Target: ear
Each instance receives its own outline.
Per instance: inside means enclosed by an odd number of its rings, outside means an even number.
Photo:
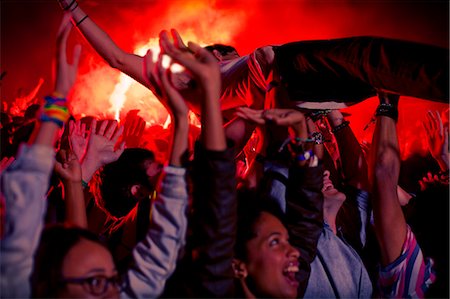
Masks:
[[[130,192],[131,190],[131,194],[136,198],[140,199],[146,196],[147,195],[146,192],[145,188],[141,185],[140,184],[136,184],[132,186]]]
[[[232,266],[234,274],[234,277],[238,279],[244,279],[247,277],[248,273],[246,265],[244,262],[238,259],[234,258],[232,261]]]
[[[217,50],[213,50],[212,52],[215,57],[220,61],[222,61],[222,54]]]

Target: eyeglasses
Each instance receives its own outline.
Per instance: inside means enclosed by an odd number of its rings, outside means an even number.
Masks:
[[[111,277],[107,277],[103,275],[95,275],[95,276],[79,278],[65,278],[61,280],[61,283],[68,284],[77,284],[81,285],[90,293],[95,296],[100,296],[106,293],[110,284],[111,284],[115,287],[120,291],[125,288],[126,282],[119,275],[115,275]]]

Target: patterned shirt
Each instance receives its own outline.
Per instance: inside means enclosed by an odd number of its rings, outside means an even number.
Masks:
[[[424,258],[421,250],[414,235],[409,226],[408,226],[406,239],[403,246],[401,255],[393,263],[379,270],[379,276],[378,285],[381,297],[392,298],[424,298],[426,292],[430,286],[436,279],[433,267],[433,260],[430,258]]]

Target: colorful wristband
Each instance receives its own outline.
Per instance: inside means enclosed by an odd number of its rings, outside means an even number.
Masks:
[[[70,115],[67,106],[66,107],[67,102],[65,98],[58,98],[51,96],[47,96],[43,99],[45,99],[45,103],[42,108],[41,113],[40,120],[43,122],[52,122],[56,124],[61,128],[68,119],[69,119]]]

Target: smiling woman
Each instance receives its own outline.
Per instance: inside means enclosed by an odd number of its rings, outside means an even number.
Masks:
[[[300,252],[289,243],[289,236],[286,227],[281,220],[281,214],[275,212],[280,208],[272,207],[258,207],[252,204],[248,209],[244,208],[239,211],[238,231],[236,243],[235,259],[233,261],[233,268],[235,276],[239,281],[243,291],[243,295],[248,298],[254,295],[260,298],[268,297],[283,298],[296,298],[299,284],[295,276],[299,269],[299,264],[298,259],[300,256]],[[240,201],[242,203],[244,199]]]

